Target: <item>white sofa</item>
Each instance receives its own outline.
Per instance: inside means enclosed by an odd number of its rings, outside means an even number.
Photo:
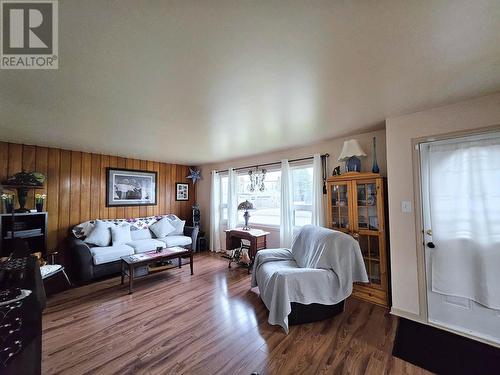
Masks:
[[[157,239],[149,227],[163,218],[170,220],[180,220],[174,215],[157,216],[140,218],[124,219],[102,220],[111,226],[114,225],[118,226],[126,223],[130,225],[131,241],[119,245],[110,243],[106,246],[97,246],[85,243],[85,239],[91,232],[95,226],[96,221],[89,221],[78,225],[73,228],[68,247],[71,273],[76,282],[86,282],[96,278],[119,272],[121,267],[120,257],[154,250],[160,247],[165,248],[177,246],[184,247],[196,251],[196,242],[198,234],[198,228],[184,226],[183,234],[169,235]]]

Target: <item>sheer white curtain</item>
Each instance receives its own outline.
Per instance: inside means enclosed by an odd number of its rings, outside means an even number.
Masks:
[[[324,215],[323,192],[323,172],[321,154],[315,154],[313,158],[313,175],[312,208],[312,224],[319,226],[324,226]]]
[[[221,206],[221,181],[220,174],[215,170],[211,172],[211,180],[210,203],[210,251],[213,251],[217,252],[221,250],[220,232]]]
[[[228,223],[228,229],[232,229],[236,228],[238,223],[237,210],[238,203],[237,200],[237,174],[233,168],[229,168],[228,171],[228,220],[227,225]]]
[[[500,137],[480,140],[463,140],[458,143],[444,143],[436,142],[428,145],[428,183],[432,239],[436,246],[432,256],[432,288],[434,292],[468,298],[488,307],[500,310]]]
[[[292,179],[292,173],[287,159],[283,159],[281,162],[281,195],[280,214],[281,218],[280,225],[280,247],[291,248],[291,244],[293,239],[293,202]]]

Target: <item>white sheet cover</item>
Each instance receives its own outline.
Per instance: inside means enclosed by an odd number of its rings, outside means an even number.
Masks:
[[[338,303],[348,297],[352,292],[352,282],[368,282],[367,276],[359,245],[353,238],[343,233],[311,225],[307,225],[302,228],[292,245],[292,249],[272,249],[262,250],[257,253],[254,264],[251,283],[252,287],[258,286],[261,298],[269,310],[268,322],[273,325],[280,325],[288,334],[288,316],[291,311],[291,302],[297,302],[303,304],[319,303],[329,305]]]

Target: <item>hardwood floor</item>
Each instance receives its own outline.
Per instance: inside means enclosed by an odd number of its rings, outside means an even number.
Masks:
[[[250,278],[246,270],[237,268],[228,269],[226,261],[215,255],[204,254],[195,256],[195,274],[191,277],[188,266],[159,273],[136,281],[134,294],[128,295],[127,285],[121,286],[119,277],[66,291],[50,298],[43,319],[43,343],[42,364],[43,374],[156,374],[175,373],[198,374],[249,374],[256,372],[263,374],[424,374],[428,372],[391,356],[397,320],[383,308],[350,298],[346,305],[346,311],[331,320],[291,327],[288,336],[280,328],[267,324],[267,311],[256,292],[250,289]]]

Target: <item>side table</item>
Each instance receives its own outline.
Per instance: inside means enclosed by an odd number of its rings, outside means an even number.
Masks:
[[[235,229],[230,229],[225,231],[226,235],[226,249],[230,250],[242,247],[241,246],[241,239],[246,240],[250,242],[249,251],[249,256],[252,263],[253,264],[257,251],[267,248],[267,236],[271,233],[261,230],[257,229],[243,230],[243,228],[237,228]]]

